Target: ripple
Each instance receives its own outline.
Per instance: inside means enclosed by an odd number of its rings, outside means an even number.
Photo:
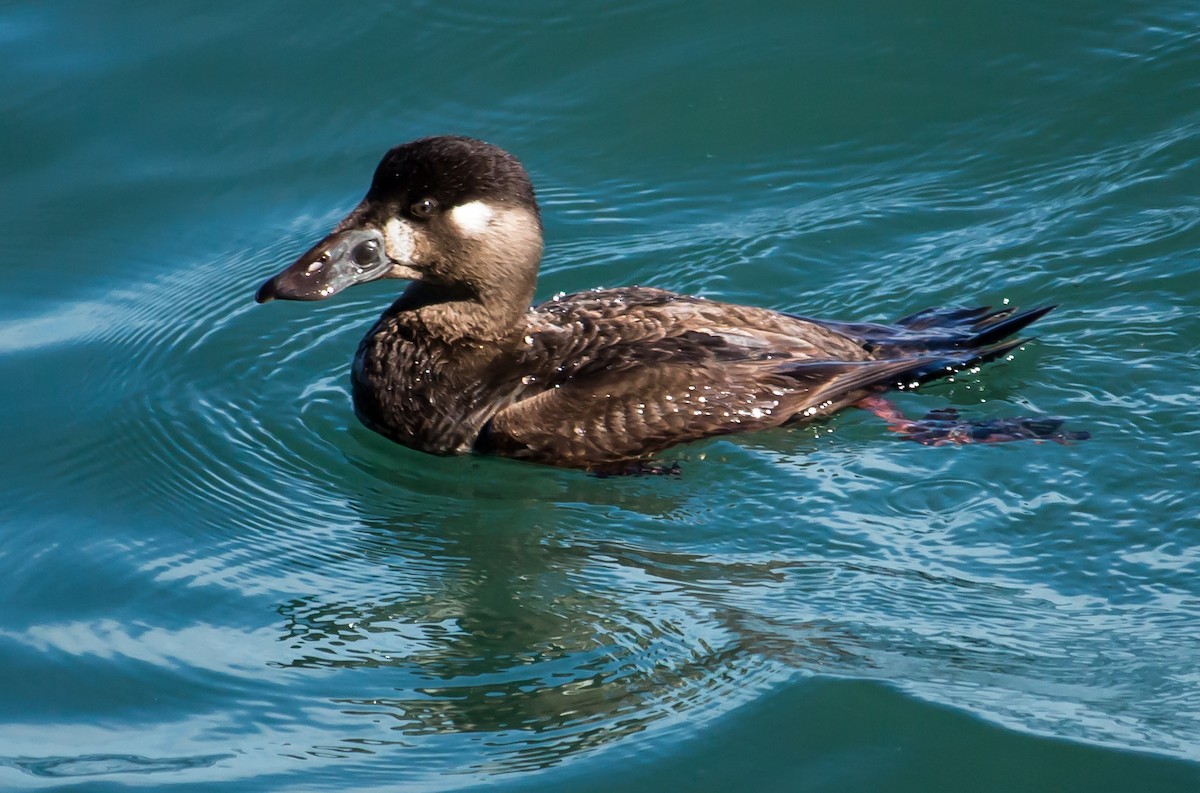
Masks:
[[[698,560],[638,551],[616,543],[594,545],[563,544],[548,548],[540,572],[508,597],[492,603],[483,594],[494,586],[486,573],[452,546],[430,550],[430,556],[392,565],[406,572],[406,589],[397,593],[376,593],[372,602],[298,600],[283,610],[289,626],[290,668],[387,669],[398,693],[335,699],[343,714],[367,725],[380,722],[410,741],[446,735],[487,734],[487,763],[463,771],[516,771],[549,766],[579,751],[615,742],[687,712],[706,719],[738,702],[748,691],[789,674],[788,667],[767,652],[772,644],[792,659],[798,654],[797,635],[772,641],[757,618],[723,602],[723,588],[688,583]],[[751,587],[762,572],[777,580],[773,564],[742,567],[738,575]],[[723,572],[727,565],[710,559],[713,573]]]
[[[60,778],[88,777],[119,774],[145,774],[182,771],[213,766],[223,760],[231,759],[233,755],[225,754],[151,758],[136,755],[116,754],[86,754],[77,756],[29,757],[0,757],[0,764],[8,765],[37,777]]]
[[[428,17],[428,23],[436,27],[445,27],[454,32],[474,34],[481,30],[512,33],[526,33],[532,29],[549,29],[558,32],[583,32],[594,31],[597,24],[610,24],[614,22],[634,19],[640,25],[649,23],[657,11],[671,4],[666,0],[657,0],[657,2],[645,2],[632,6],[623,6],[606,3],[587,3],[572,7],[569,13],[549,13],[543,8],[516,8],[499,11],[493,5],[486,3],[463,3],[452,6],[436,3],[421,11]]]
[[[121,53],[44,47],[42,75],[14,94],[49,129],[75,106],[99,108],[140,57],[185,82],[134,79],[138,104],[116,129],[20,164],[33,209],[20,218],[47,238],[67,235],[35,223],[74,189],[128,212],[77,214],[76,247],[13,236],[12,261],[50,261],[78,280],[40,304],[14,292],[0,321],[0,352],[15,418],[40,424],[11,455],[10,497],[4,500],[7,623],[0,629],[0,655],[22,685],[6,707],[6,765],[50,777],[186,772],[276,787],[442,787],[595,760],[607,768],[701,734],[731,711],[804,675],[880,679],[917,697],[1025,732],[1193,759],[1197,756],[1195,484],[1195,276],[1197,139],[1191,13],[1164,30],[1132,17],[1117,32],[1044,53],[983,49],[959,91],[910,72],[879,81],[880,39],[831,36],[833,54],[786,61],[787,38],[759,50],[674,3],[535,10],[470,4],[414,8],[331,10],[281,34],[268,7],[246,18],[210,13]],[[441,128],[493,137],[529,159],[546,212],[548,250],[542,293],[635,282],[838,318],[887,319],[935,303],[1062,303],[1015,360],[903,397],[906,407],[948,403],[983,413],[1064,413],[1096,436],[1092,444],[928,449],[891,442],[878,423],[852,412],[813,426],[680,448],[680,479],[601,480],[499,460],[430,458],[381,440],[354,420],[346,374],[356,343],[387,297],[388,284],[365,286],[325,304],[254,306],[253,289],[359,194],[356,171],[396,139]],[[399,75],[392,92],[363,81],[341,84],[336,114],[279,66],[277,46],[353,62],[356,73]],[[851,72],[867,52],[866,91],[844,97],[779,75]],[[12,42],[37,49],[42,20],[19,14]],[[896,29],[976,35],[916,14]],[[50,77],[67,67],[84,88],[65,104]],[[995,98],[976,78],[1021,77]],[[231,44],[242,54],[215,65],[205,54]],[[805,12],[798,19],[850,30],[843,21]],[[561,54],[552,73],[529,68],[549,52]],[[1134,66],[1163,82],[1158,92],[1130,76]],[[730,71],[724,46],[754,60]],[[52,724],[39,714],[49,701],[66,713]],[[746,24],[756,36],[778,25],[765,17]],[[942,114],[943,93],[968,110]],[[465,42],[455,56],[430,44]],[[197,152],[197,122],[212,134]]]

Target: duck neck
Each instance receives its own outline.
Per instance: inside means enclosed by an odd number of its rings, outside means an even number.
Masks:
[[[384,318],[415,326],[424,335],[447,342],[470,340],[495,343],[513,333],[532,301],[536,279],[514,289],[514,284],[494,285],[487,289],[478,289],[462,285],[447,285],[418,281],[411,283],[402,295],[385,313]]]
[[[534,287],[492,291],[483,297],[474,289],[414,281],[384,313],[359,345],[352,372],[352,389],[356,414],[369,427],[401,444],[439,454],[468,452],[484,423],[492,416],[497,390],[507,387],[489,372],[511,368],[496,365],[512,354]]]

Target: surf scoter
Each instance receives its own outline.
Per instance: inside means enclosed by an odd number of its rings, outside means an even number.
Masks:
[[[258,289],[256,299],[322,300],[352,285],[388,278],[412,281],[359,344],[351,372],[355,412],[367,427],[405,446],[435,454],[479,452],[600,472],[640,468],[649,455],[685,441],[821,418],[854,403],[886,416],[908,438],[934,443],[1031,437],[1066,441],[1055,420],[1018,419],[979,425],[964,422],[951,410],[935,411],[921,421],[907,421],[876,396],[887,389],[912,385],[1002,356],[1026,340],[1005,340],[1050,310],[929,309],[887,325],[817,320],[766,309],[707,300],[644,287],[602,289],[558,297],[531,308],[542,250],[542,226],[531,180],[516,158],[496,146],[462,136],[424,138],[392,148],[381,160],[366,198],[322,240]]]

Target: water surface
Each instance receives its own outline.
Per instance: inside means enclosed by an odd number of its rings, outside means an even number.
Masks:
[[[6,789],[451,790],[486,784],[501,790],[1196,790],[1200,784],[1200,562],[1196,484],[1200,382],[1200,13],[1188,2],[954,4],[946,2],[703,6],[684,2],[486,4],[211,3],[192,10],[154,2],[62,2],[0,6],[0,235],[0,367],[4,452],[0,459],[0,786]],[[898,441],[869,415],[848,413],[821,424],[680,448],[680,478],[601,479],[501,460],[433,458],[392,445],[356,424],[349,405],[348,360],[395,285],[362,286],[327,303],[253,305],[253,290],[359,200],[380,153],[405,139],[448,132],[486,137],[526,162],[544,207],[548,247],[539,294],[638,283],[828,317],[883,320],[938,304],[1059,304],[1014,358],[900,398],[912,413],[948,405],[976,415],[1063,415],[1095,436],[1089,443],[925,448]]]

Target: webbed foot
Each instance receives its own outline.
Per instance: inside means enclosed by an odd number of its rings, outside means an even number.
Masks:
[[[1083,431],[1064,431],[1060,428],[1066,419],[1055,417],[1018,417],[971,420],[963,419],[956,408],[941,408],[930,411],[919,420],[907,419],[893,403],[879,396],[872,396],[860,401],[857,406],[873,413],[889,422],[889,429],[900,434],[903,439],[931,446],[956,445],[971,443],[994,443],[1023,440],[1048,441],[1063,444],[1090,439],[1090,433]]]
[[[1023,440],[1048,441],[1062,444],[1090,439],[1090,433],[1083,431],[1062,431],[1061,427],[1065,420],[1057,417],[1018,417],[964,420],[955,408],[943,408],[928,412],[922,419],[908,422],[908,426],[899,430],[903,439],[934,446],[973,443],[994,443]]]

